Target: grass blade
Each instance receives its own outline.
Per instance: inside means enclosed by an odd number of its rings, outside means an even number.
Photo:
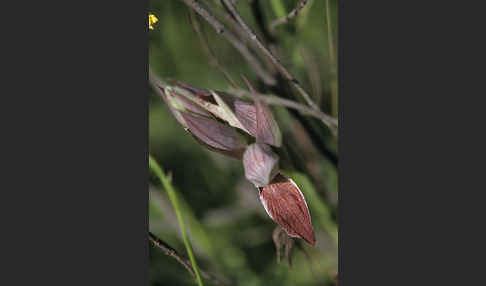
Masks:
[[[161,181],[164,187],[168,194],[169,199],[175,211],[180,229],[182,234],[184,243],[187,251],[193,268],[196,275],[196,279],[199,286],[203,286],[199,271],[192,249],[191,245],[187,236],[182,216],[177,199],[177,195],[169,180],[156,160],[150,155],[149,158],[149,167],[154,173]]]

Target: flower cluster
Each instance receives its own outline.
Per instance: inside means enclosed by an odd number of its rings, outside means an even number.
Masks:
[[[279,158],[272,148],[280,148],[282,143],[282,136],[278,125],[269,107],[264,103],[247,80],[254,102],[248,102],[225,92],[218,92],[197,88],[172,79],[174,86],[157,87],[157,91],[166,103],[176,119],[198,142],[211,150],[242,161],[247,179],[254,184],[259,191],[260,200],[270,218],[282,227],[289,236],[301,238],[314,246],[315,237],[308,208],[303,195],[298,186],[290,179],[281,174],[278,166]]]

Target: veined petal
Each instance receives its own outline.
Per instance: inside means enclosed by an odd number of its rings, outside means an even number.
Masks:
[[[315,244],[315,237],[308,208],[304,196],[296,184],[290,179],[280,174],[279,173],[269,185],[259,188],[260,192],[260,199],[268,215],[287,232],[288,235],[304,239],[307,242],[313,245]]]
[[[256,120],[256,130],[255,135],[258,142],[262,142],[276,147],[280,147],[282,143],[282,139],[280,130],[278,125],[269,107],[261,100],[253,87],[247,79],[243,75],[243,78],[249,88],[255,102]]]
[[[256,137],[256,130],[257,126],[256,119],[256,109],[255,104],[240,100],[236,100],[234,103],[235,110],[235,114],[238,119],[248,132],[252,136]]]
[[[280,130],[278,125],[269,107],[265,105],[262,101],[257,100],[255,103],[256,107],[256,123],[257,121],[256,135],[257,141],[263,142],[276,147],[280,147],[282,143],[282,139]]]

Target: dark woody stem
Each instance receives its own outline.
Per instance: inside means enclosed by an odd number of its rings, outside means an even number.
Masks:
[[[276,20],[272,22],[270,26],[270,30],[274,33],[275,29],[278,25],[283,24],[288,22],[293,18],[298,15],[298,14],[305,6],[308,0],[301,0],[295,8],[287,15],[286,16]]]
[[[153,233],[149,232],[149,239],[159,248],[163,250],[165,254],[172,257],[185,267],[188,272],[195,278],[196,276],[194,271],[189,260],[183,257],[173,248],[168,244],[153,234]],[[212,275],[200,269],[198,270],[204,278],[214,283],[214,285],[227,285],[216,278]]]
[[[319,108],[313,101],[310,97],[308,93],[304,90],[298,81],[280,62],[263,44],[257,37],[255,34],[242,18],[231,1],[229,0],[222,0],[225,4],[230,12],[234,17],[237,21],[248,34],[250,39],[254,41],[256,45],[262,52],[266,56],[267,56],[270,60],[285,78],[292,83],[302,96],[310,107],[316,110],[319,110]]]

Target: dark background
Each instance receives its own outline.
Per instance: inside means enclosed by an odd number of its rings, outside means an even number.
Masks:
[[[49,1],[40,2],[2,2],[2,90],[1,105],[2,126],[1,235],[2,285],[26,285],[44,283],[51,285],[149,285],[148,194],[148,57],[147,1],[89,1],[77,2]],[[481,79],[484,63],[483,10],[472,1],[461,3],[437,1],[411,2],[369,1],[339,1],[339,118],[339,267],[340,285],[483,285],[482,259],[484,252],[482,187],[484,183],[481,166],[483,155],[481,100],[484,89]],[[181,250],[175,238],[170,241]]]

